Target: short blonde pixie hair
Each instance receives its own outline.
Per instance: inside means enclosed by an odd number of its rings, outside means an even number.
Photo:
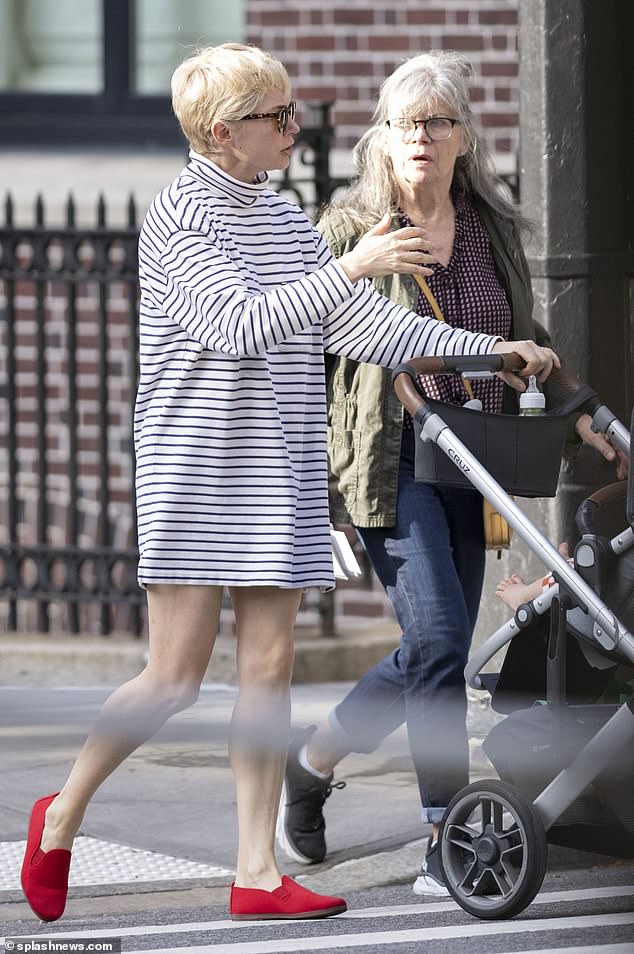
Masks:
[[[279,60],[254,46],[235,43],[227,43],[219,46],[200,49],[178,66],[173,74],[171,84],[173,110],[190,145],[197,152],[208,155],[218,151],[209,130],[216,120],[235,122],[253,111],[264,95],[273,90],[278,90],[286,97],[290,96],[291,84],[285,68]]]

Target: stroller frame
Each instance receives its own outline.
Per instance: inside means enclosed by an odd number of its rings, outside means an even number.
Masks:
[[[440,859],[449,891],[463,909],[482,919],[510,917],[527,907],[541,886],[547,863],[546,833],[623,748],[634,743],[634,696],[629,697],[531,803],[513,785],[497,780],[474,783],[459,792],[449,805],[441,824]],[[411,360],[393,371],[394,391],[421,427],[420,439],[433,442],[462,470],[471,484],[485,496],[535,555],[553,572],[557,585],[540,599],[540,607],[524,606],[471,656],[465,671],[466,683],[476,689],[484,688],[480,673],[484,665],[531,622],[533,609],[544,614],[562,591],[565,606],[578,606],[588,616],[592,629],[590,639],[603,651],[616,651],[634,665],[634,637],[579,574],[538,529],[438,414],[430,409],[416,388],[416,374],[473,373],[520,370],[525,362],[517,355],[495,355],[482,357],[460,356]],[[580,393],[579,406],[593,415],[593,429],[605,434],[624,454],[630,455],[630,435],[626,428],[586,385],[567,372],[555,371],[550,376],[567,394]],[[631,527],[610,541],[614,553],[623,552],[634,545],[634,532]],[[466,821],[476,809],[482,813],[481,829],[475,833]],[[631,471],[628,507],[631,516],[634,482]],[[510,830],[503,820],[510,815],[513,819]]]

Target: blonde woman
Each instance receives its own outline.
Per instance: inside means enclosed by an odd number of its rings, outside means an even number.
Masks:
[[[64,911],[71,845],[92,795],[113,770],[172,715],[195,702],[216,637],[223,587],[228,587],[236,619],[239,691],[232,719],[230,753],[236,789],[239,840],[235,882],[229,898],[232,918],[324,918],[346,910],[345,900],[313,893],[280,873],[274,853],[275,825],[284,771],[289,721],[294,624],[303,588],[334,586],[328,519],[324,351],[391,366],[414,354],[521,350],[530,373],[547,373],[556,359],[551,351],[441,325],[382,298],[367,280],[386,270],[426,273],[423,234],[416,228],[385,236],[386,228],[376,229],[337,262],[301,210],[269,189],[266,171],[287,169],[298,129],[287,71],[278,60],[255,47],[227,44],[195,53],[176,69],[172,83],[174,111],[191,146],[190,163],[150,206],[140,237],[140,378],[135,419],[140,582],[147,590],[149,617],[149,660],[145,670],[109,697],[61,792],[35,802],[21,879],[28,902],[40,919],[55,920]]]

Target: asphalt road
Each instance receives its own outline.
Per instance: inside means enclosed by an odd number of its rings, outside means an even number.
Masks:
[[[381,954],[499,954],[503,952],[564,952],[574,954],[630,954],[634,949],[634,868],[630,865],[597,872],[591,869],[547,875],[541,892],[527,910],[514,919],[488,923],[473,919],[450,901],[419,901],[407,888],[390,886],[349,893],[349,912],[325,921],[242,923],[227,920],[225,908],[217,902],[193,904],[172,891],[163,897],[152,894],[136,896],[136,901],[144,900],[144,910],[126,911],[125,896],[100,899],[101,911],[81,913],[77,906],[56,926],[20,919],[2,925],[6,938],[35,938],[39,944],[64,938],[87,946],[111,938],[120,942],[122,951],[160,951],[215,954],[276,954],[294,952],[351,950]]]
[[[421,954],[560,951],[594,954],[634,954],[634,863],[609,863],[595,855],[551,850],[551,863],[538,898],[513,920],[491,923],[475,920],[450,900],[419,899],[410,892],[428,829],[420,824],[418,798],[404,731],[397,731],[373,756],[352,756],[342,764],[340,775],[348,784],[326,802],[330,853],[326,863],[308,870],[288,861],[283,869],[319,890],[346,895],[350,912],[328,921],[242,924],[227,920],[227,898],[234,860],[235,830],[233,787],[226,754],[226,736],[235,690],[230,686],[206,687],[197,706],[173,719],[102,787],[87,813],[73,864],[74,883],[64,921],[49,926],[35,921],[21,897],[16,880],[31,802],[60,785],[108,689],[0,688],[0,738],[4,782],[0,796],[0,919],[5,937],[35,937],[39,945],[64,938],[95,948],[107,937],[120,939],[123,951],[176,951],[245,954],[351,950]],[[348,687],[338,684],[295,687],[293,691],[293,720],[301,725],[320,720]]]

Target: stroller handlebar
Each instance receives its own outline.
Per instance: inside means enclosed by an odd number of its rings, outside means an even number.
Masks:
[[[424,400],[417,383],[417,376],[429,374],[464,374],[469,378],[469,372],[484,372],[495,373],[501,371],[514,372],[521,371],[526,362],[520,355],[514,352],[501,354],[437,356],[411,358],[394,369],[392,373],[392,383],[399,400],[413,417],[424,407]],[[567,401],[572,399],[580,392],[578,401],[570,401],[576,406],[572,410],[581,406],[592,414],[601,403],[595,393],[572,373],[564,369],[554,369],[551,372],[547,380],[564,395]]]

